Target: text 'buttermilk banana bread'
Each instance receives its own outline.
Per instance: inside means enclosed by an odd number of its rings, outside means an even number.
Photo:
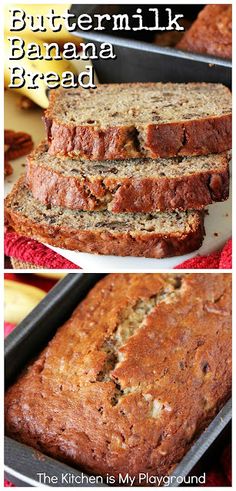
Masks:
[[[199,53],[204,53],[223,58],[232,58],[232,4],[224,5],[206,5],[199,14],[197,19],[190,28],[184,35],[177,45],[177,48],[187,51]]]
[[[88,473],[105,477],[109,474],[115,477],[119,484],[119,475],[135,478],[135,484],[140,484],[140,472],[161,478],[171,473],[199,435],[207,426],[230,396],[231,388],[231,274],[187,274],[183,275],[141,274],[112,274],[99,281],[39,356],[7,391],[5,401],[6,431],[9,436]]]
[[[228,161],[226,153],[192,157],[180,157],[165,159],[128,159],[124,161],[91,161],[66,157],[60,157],[49,155],[47,143],[41,143],[28,158],[26,180],[34,198],[47,205],[57,206],[86,211],[100,210],[107,209],[115,213],[130,212],[141,212],[146,213],[158,211],[165,211],[195,209],[201,209],[215,201],[222,201],[228,198],[229,190],[229,172]]]
[[[165,83],[128,83],[120,84],[98,85],[96,89],[59,89],[51,92],[49,107],[45,113],[45,123],[51,154],[78,156],[92,160],[120,159],[146,157],[154,158],[163,157],[197,155],[222,152],[231,149],[231,94],[228,88],[220,84],[192,83],[183,84]]]
[[[122,256],[138,256],[158,258],[181,255],[198,249],[201,245],[204,236],[203,213],[196,211],[172,212],[161,212],[153,214],[132,213],[128,214],[114,214],[107,211],[88,212],[44,205],[33,198],[32,194],[26,185],[23,176],[16,184],[5,200],[5,215],[8,225],[23,236],[29,236],[57,247],[84,252]]]

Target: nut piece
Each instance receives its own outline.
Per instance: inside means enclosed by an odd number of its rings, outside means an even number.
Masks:
[[[13,169],[9,161],[5,158],[4,159],[4,176],[8,176],[12,174],[13,173]]]
[[[30,135],[24,132],[16,132],[12,130],[4,130],[4,145],[8,146],[5,152],[5,158],[8,160],[12,159],[16,159],[24,155],[27,155],[33,148],[33,143],[32,139]]]

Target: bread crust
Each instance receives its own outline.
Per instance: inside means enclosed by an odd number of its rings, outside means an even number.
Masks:
[[[97,284],[80,304],[67,322],[56,333],[53,339],[39,356],[6,392],[5,401],[6,430],[8,435],[74,467],[92,474],[102,475],[111,474],[118,480],[118,475],[127,473],[136,479],[135,484],[139,484],[138,477],[140,472],[159,477],[168,475],[183,457],[198,436],[207,426],[230,396],[231,382],[231,274],[188,274],[184,275],[140,274],[117,274],[107,276]],[[156,296],[156,305],[132,324],[134,330],[118,342],[116,336],[124,320],[134,319],[140,302],[145,305]]]
[[[227,199],[229,194],[229,169],[226,155],[222,155],[222,164],[214,170],[214,155],[212,159],[212,171],[205,171],[174,178],[152,176],[148,177],[95,177],[91,179],[87,178],[80,179],[73,176],[64,176],[46,164],[39,164],[33,153],[28,159],[26,175],[26,181],[34,197],[46,205],[58,206],[71,209],[89,211],[107,209],[115,213],[130,212],[139,212],[148,213],[158,211],[163,211],[195,209],[201,209],[215,201],[223,201]]]
[[[107,127],[63,123],[58,117],[53,116],[53,109],[57,95],[57,90],[50,92],[50,102],[49,107],[45,112],[44,120],[47,138],[50,145],[49,152],[53,155],[66,155],[74,157],[78,156],[90,160],[111,160],[133,158],[152,158],[181,156],[200,155],[212,153],[221,153],[231,149],[232,143],[232,117],[231,113],[218,116],[211,116],[167,123],[153,124],[154,123],[121,125]],[[155,87],[155,83],[142,84],[135,83],[133,84],[126,84],[133,87],[143,85]],[[119,83],[116,89],[119,93]],[[224,86],[225,90],[231,91]]]
[[[67,249],[96,254],[114,255],[121,256],[140,256],[150,258],[161,258],[182,255],[193,251],[197,249],[201,246],[205,232],[204,225],[203,213],[197,211],[194,223],[189,223],[188,228],[184,233],[162,233],[139,231],[112,231],[101,229],[87,230],[75,229],[69,225],[55,225],[55,223],[37,222],[28,216],[23,215],[20,211],[13,210],[11,205],[23,181],[21,178],[7,197],[5,201],[5,216],[7,224],[20,234],[24,236],[29,236],[50,245]]]
[[[204,118],[194,121],[185,121],[173,123],[168,123],[160,125],[148,124],[142,133],[142,143],[139,139],[139,129],[133,126],[122,126],[105,129],[88,126],[70,126],[54,120],[51,120],[48,116],[44,118],[47,138],[50,145],[49,152],[52,155],[66,155],[74,157],[77,156],[91,160],[111,160],[131,158],[160,158],[180,156],[202,155],[212,153],[221,153],[231,149],[232,143],[232,119],[230,114],[216,117]]]

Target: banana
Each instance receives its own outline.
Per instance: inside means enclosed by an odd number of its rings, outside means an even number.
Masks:
[[[59,279],[58,280],[65,277],[66,275],[67,274],[59,273],[34,273],[39,276],[44,277],[55,280],[55,279]]]
[[[12,323],[17,324],[22,321],[39,302],[43,299],[46,294],[45,291],[35,287],[18,282],[13,281],[9,280],[4,280],[4,321]]]
[[[61,78],[62,72],[69,71],[76,73],[76,69],[70,61],[66,60],[57,60],[45,61],[44,59],[40,60],[29,60],[26,56],[21,60],[9,60],[11,49],[10,42],[5,35],[4,44],[4,80],[6,88],[10,82],[10,72],[9,68],[22,66],[25,70],[26,73],[39,73],[56,72]],[[48,108],[48,99],[46,91],[46,85],[44,80],[38,80],[39,89],[34,90],[30,89],[26,86],[18,89],[13,89],[19,94],[24,95],[33,100],[38,105],[43,108]],[[43,41],[37,38],[37,44],[39,44],[43,57],[45,52],[45,48],[43,45]],[[36,42],[31,38],[27,37],[23,37],[26,45],[32,42]]]
[[[27,25],[22,32],[22,34],[31,37],[36,43],[38,38],[45,42],[55,42],[59,44],[63,44],[67,42],[73,42],[78,46],[82,40],[68,32],[66,28],[63,25],[60,32],[52,32],[49,28],[46,17],[50,9],[52,8],[57,16],[62,16],[64,12],[70,9],[71,4],[34,4],[30,3],[28,4],[9,4],[4,7],[4,27],[5,35],[14,36],[14,31],[10,31],[11,19],[11,14],[10,10],[14,8],[21,9],[25,11],[26,15],[31,15],[36,18],[39,14],[40,15],[44,16],[45,22],[46,32],[32,32]],[[21,32],[15,31],[15,34],[20,36]]]

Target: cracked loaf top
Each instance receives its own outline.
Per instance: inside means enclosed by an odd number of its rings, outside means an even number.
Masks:
[[[77,308],[68,322],[61,327],[47,347],[12,387],[7,391],[5,400],[6,428],[9,435],[54,457],[93,474],[118,476],[120,472],[137,478],[140,472],[147,472],[151,475],[166,476],[181,459],[194,440],[210,421],[229,397],[231,385],[231,274],[113,274],[107,276],[99,282]]]
[[[86,158],[93,160],[119,159],[141,157],[149,157],[153,158],[183,155],[197,155],[222,152],[231,148],[231,95],[229,89],[220,84],[194,83],[126,83],[124,84],[106,84],[98,85],[96,89],[59,89],[51,92],[49,107],[45,113],[45,122],[51,154],[61,154]]]

